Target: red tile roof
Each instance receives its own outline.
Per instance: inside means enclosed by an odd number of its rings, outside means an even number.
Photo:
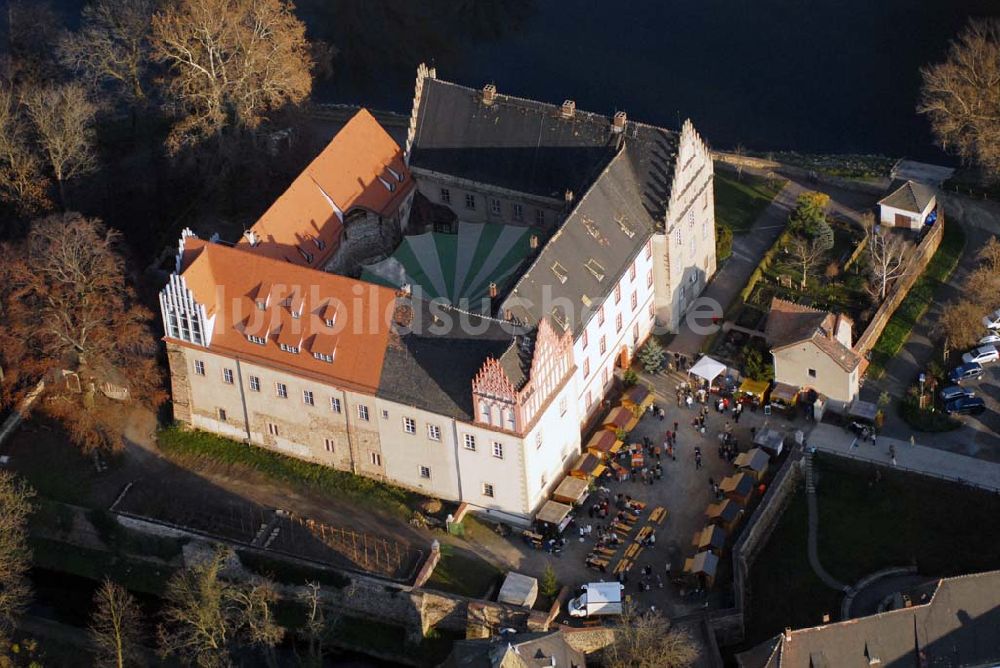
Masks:
[[[181,274],[196,300],[205,306],[209,317],[215,317],[209,349],[298,373],[327,378],[342,386],[372,392],[378,388],[395,306],[395,291],[349,278],[294,265],[243,250],[190,237],[185,240]],[[301,317],[293,318],[291,305],[302,306]],[[248,334],[265,339],[264,345],[248,341]],[[281,350],[280,344],[299,348],[298,354]],[[334,356],[331,363],[315,357],[313,353]],[[262,297],[267,304],[262,311],[257,305]],[[333,328],[325,326],[328,319],[335,320]]]
[[[765,329],[765,335],[772,348],[772,352],[807,341],[814,343],[820,350],[832,359],[846,371],[851,371],[858,367],[863,359],[851,348],[846,346],[835,337],[838,318],[850,322],[850,318],[819,310],[777,298],[773,298]]]
[[[404,162],[402,150],[366,109],[361,108],[251,228],[259,243],[252,247],[254,252],[300,265],[320,268],[335,251],[340,243],[343,219],[352,209],[360,208],[384,216],[393,215],[415,184]],[[239,243],[247,248],[252,246],[245,235]]]

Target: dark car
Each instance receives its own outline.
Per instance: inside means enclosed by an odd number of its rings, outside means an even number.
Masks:
[[[956,399],[945,404],[944,411],[949,414],[972,415],[979,415],[985,412],[986,408],[984,400],[977,397],[963,398]]]
[[[947,403],[960,398],[971,398],[975,396],[975,394],[972,390],[955,385],[949,386],[941,390],[939,396],[943,402]]]
[[[949,374],[949,380],[957,384],[961,382],[978,378],[983,374],[983,368],[981,364],[973,362],[971,363],[963,364],[953,369]]]

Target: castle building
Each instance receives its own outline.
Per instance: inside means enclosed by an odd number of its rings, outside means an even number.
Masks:
[[[373,477],[517,521],[531,517],[580,451],[580,428],[593,418],[614,378],[656,326],[672,330],[716,269],[710,152],[687,121],[678,134],[629,120],[622,111],[609,118],[576,110],[572,100],[555,106],[500,94],[493,85],[477,90],[438,80],[433,69],[419,67],[406,147],[401,149],[366,110],[360,110],[236,245],[203,240],[186,231],[180,240],[175,270],[161,296],[176,419],[198,428],[361,475]]]

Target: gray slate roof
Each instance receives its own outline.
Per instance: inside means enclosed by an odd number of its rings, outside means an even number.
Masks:
[[[1000,661],[1000,570],[984,573],[942,579],[929,602],[866,617],[818,627],[792,631],[789,636],[783,635],[738,656],[739,664],[745,668],[811,668],[818,665],[867,668],[877,658],[882,666],[923,666],[927,668],[993,665]]]
[[[612,119],[577,109],[572,119],[562,118],[560,106],[498,94],[491,105],[483,104],[481,91],[429,78],[425,81],[409,165],[531,194],[561,198],[567,188],[576,194],[572,211],[501,305],[519,320],[533,326],[546,317],[561,328],[579,332],[597,306],[602,303],[655,230],[663,228],[676,161],[678,134],[629,120],[621,133],[612,132]],[[572,305],[572,313],[550,311],[551,300],[562,297]],[[565,280],[556,275],[564,270]]]
[[[512,345],[518,333],[511,331],[511,326],[472,315],[465,315],[476,334],[465,334],[458,325],[459,317],[457,312],[448,310],[456,325],[444,333],[437,333],[426,310],[426,303],[416,301],[414,307],[424,309],[423,318],[415,322],[414,331],[402,334],[392,333],[385,355],[377,396],[469,422],[475,417],[472,403],[472,381],[488,357],[500,358]]]
[[[451,654],[442,666],[448,668],[549,668],[553,666],[560,668],[585,668],[585,655],[567,644],[561,631],[557,630],[544,633],[528,633],[518,634],[508,639],[461,640],[455,643]]]
[[[895,182],[890,186],[891,192],[878,203],[884,205],[914,213],[922,213],[927,206],[936,196],[936,190],[931,186],[910,180],[903,182]]]

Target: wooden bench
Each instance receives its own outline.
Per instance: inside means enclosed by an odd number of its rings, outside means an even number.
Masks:
[[[617,575],[623,573],[628,573],[631,569],[634,564],[631,560],[627,558],[622,558],[616,565],[613,570],[613,574]]]
[[[642,553],[643,547],[637,543],[631,543],[626,549],[624,554],[626,558],[634,560]]]
[[[629,503],[629,507],[631,507],[635,511],[640,511],[644,510],[647,506],[647,504],[643,502],[634,500]]]
[[[664,507],[660,506],[655,508],[650,515],[650,520],[658,525],[662,523],[666,519],[667,515],[667,511]]]
[[[635,539],[636,541],[640,543],[644,541],[653,533],[653,528],[648,525],[641,528]]]
[[[618,550],[615,548],[606,547],[602,546],[598,546],[600,547],[595,547],[594,552],[603,556],[610,557],[614,556]]]
[[[632,527],[628,525],[616,522],[611,526],[616,532],[621,533],[626,535],[631,532]]]
[[[592,554],[587,556],[586,563],[586,567],[605,572],[609,563],[609,560],[601,558]]]

